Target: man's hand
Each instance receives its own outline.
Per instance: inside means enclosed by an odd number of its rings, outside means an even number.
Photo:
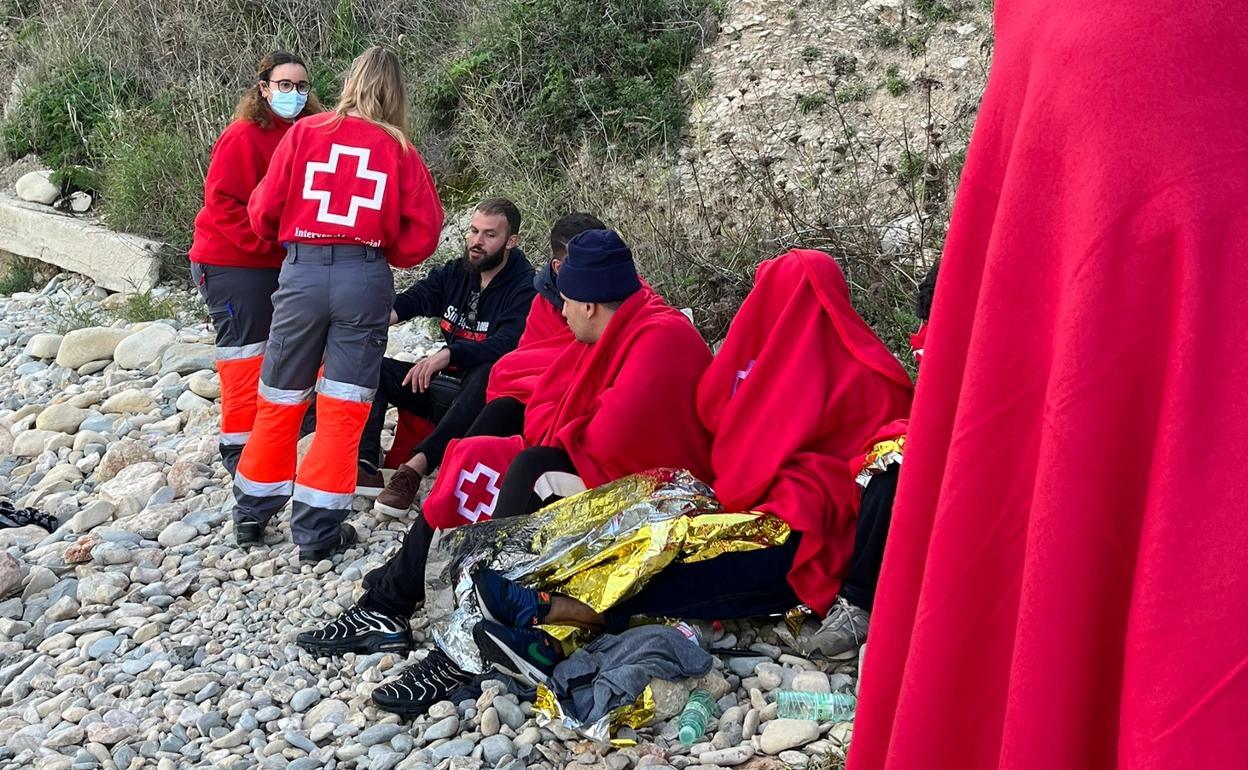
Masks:
[[[393,326],[398,323],[399,323],[399,319],[395,310],[391,308],[389,319],[389,325]]]
[[[449,348],[444,348],[431,356],[422,359],[412,366],[403,381],[402,385],[410,385],[412,392],[417,393],[426,391],[434,375],[448,367],[450,362],[450,353]]]

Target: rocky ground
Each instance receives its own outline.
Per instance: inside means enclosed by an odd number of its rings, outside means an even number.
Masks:
[[[362,769],[593,768],[834,767],[842,761],[851,725],[776,719],[775,692],[782,688],[827,691],[854,687],[855,663],[823,664],[790,655],[773,629],[734,625],[705,627],[704,644],[753,650],[755,657],[717,658],[716,670],[701,682],[718,698],[722,714],[704,742],[685,750],[675,738],[675,719],[693,682],[654,683],[659,720],[636,732],[637,746],[613,750],[538,720],[530,705],[490,685],[476,701],[437,704],[425,718],[405,722],[369,706],[370,689],[409,661],[393,654],[315,658],[292,644],[296,631],[323,623],[354,603],[361,576],[396,548],[410,522],[360,510],[354,520],[362,543],[335,560],[301,567],[284,521],[272,546],[244,552],[233,547],[228,477],[214,453],[220,389],[214,372],[210,330],[203,322],[108,323],[54,335],[52,318],[108,318],[121,301],[76,276],[60,275],[40,290],[0,299],[0,496],[60,516],[66,523],[53,535],[32,527],[0,530],[0,769],[77,770],[91,768],[358,768]],[[424,338],[417,328],[392,334],[391,348],[417,349]],[[422,611],[412,623],[415,637],[426,642],[430,623]]]

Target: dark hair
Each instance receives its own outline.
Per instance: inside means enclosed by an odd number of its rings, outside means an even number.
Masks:
[[[255,82],[242,94],[236,106],[234,115],[235,119],[248,120],[265,128],[273,126],[274,116],[260,90],[258,82],[267,81],[276,67],[286,64],[295,64],[308,69],[306,64],[300,57],[285,51],[274,51],[262,57],[258,63]],[[324,111],[321,105],[313,92],[309,92],[306,104],[298,118]]]
[[[511,200],[500,197],[485,199],[475,207],[475,211],[490,215],[503,215],[507,219],[509,230],[508,236],[518,233],[521,225],[521,215],[517,207]]]
[[[582,232],[589,230],[602,229],[608,229],[606,225],[591,214],[580,212],[565,214],[555,222],[550,233],[550,242],[552,254],[562,252],[566,253],[568,244],[571,239]]]
[[[625,300],[616,300],[612,301],[595,303],[613,311],[618,311],[623,304]]]
[[[938,260],[920,282],[918,287],[917,308],[919,319],[925,322],[929,320],[933,302],[940,263]]]

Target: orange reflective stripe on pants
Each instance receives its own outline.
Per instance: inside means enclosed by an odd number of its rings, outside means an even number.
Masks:
[[[248,482],[257,485],[269,485],[279,482],[290,482],[294,480],[300,427],[309,402],[310,390],[284,390],[268,387],[261,381],[258,386],[257,411],[252,433],[263,436],[265,440],[247,442],[239,462],[236,477],[236,486],[251,496],[272,496],[258,493],[265,490],[249,488]]]
[[[359,440],[371,408],[371,392],[366,400],[350,398],[345,399],[327,395],[323,379],[316,401],[317,428],[310,448],[299,468],[296,486],[333,494],[353,494],[356,486]],[[308,504],[317,505],[312,499],[307,499]]]
[[[221,394],[221,424],[222,444],[245,444],[245,434],[252,432],[257,413],[257,391],[263,360],[263,351],[254,357],[233,359],[219,358],[217,362]],[[228,437],[243,437],[241,441],[232,440]]]

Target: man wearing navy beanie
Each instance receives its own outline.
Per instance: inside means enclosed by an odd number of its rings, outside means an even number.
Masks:
[[[557,278],[557,287],[564,300],[563,314],[574,336],[581,342],[594,343],[601,337],[607,325],[622,302],[642,289],[630,248],[614,230],[599,229],[581,232],[568,243],[568,255]]]

